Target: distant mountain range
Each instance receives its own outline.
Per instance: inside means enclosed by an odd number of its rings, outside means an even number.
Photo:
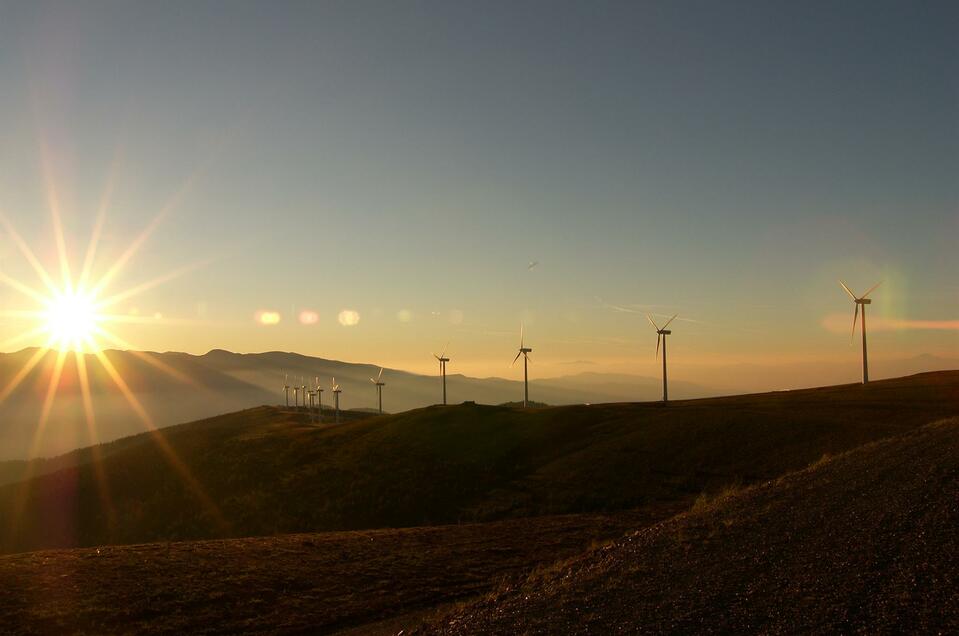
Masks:
[[[297,379],[318,377],[325,388],[324,403],[330,405],[329,379],[335,376],[343,391],[340,404],[342,409],[367,409],[375,406],[375,391],[368,379],[380,370],[376,365],[350,363],[283,352],[240,354],[215,349],[203,355],[109,350],[102,353],[122,378],[132,398],[141,405],[155,427],[162,427],[265,404],[282,404],[284,380],[288,373],[292,385]],[[96,429],[88,430],[76,358],[71,354],[65,358],[58,389],[43,431],[38,428],[48,387],[56,369],[57,352],[46,352],[3,403],[0,422],[0,460],[50,455],[144,431],[144,422],[98,360],[91,353],[85,356]],[[654,400],[660,396],[660,379],[620,374],[585,373],[530,382],[530,399],[551,405]],[[394,413],[441,402],[440,378],[389,369],[385,370],[384,409]],[[500,378],[473,378],[458,374],[447,375],[448,402],[474,401],[483,404],[500,404],[522,399],[522,382]],[[39,353],[34,348],[0,355],[0,391]],[[718,394],[705,387],[678,381],[670,383],[671,394],[677,398],[702,397]]]
[[[380,368],[370,364],[357,364],[285,352],[242,354],[216,349],[202,355],[173,352],[106,351],[102,353],[122,378],[129,393],[149,416],[153,426],[163,427],[266,404],[283,404],[284,379],[319,377],[326,390],[323,396],[325,405],[332,403],[328,386],[333,375],[342,388],[342,409],[369,409],[375,406],[376,393],[369,380]],[[58,389],[45,425],[39,429],[43,406],[58,354],[51,351],[44,354],[0,406],[0,460],[52,455],[144,431],[145,424],[105,369],[92,353],[85,356],[95,421],[93,430],[88,429],[75,356],[66,356]],[[727,365],[723,367],[685,367],[680,363],[673,364],[672,377],[670,384],[670,398],[683,399],[856,382],[857,367],[809,362],[789,365]],[[587,373],[530,381],[530,400],[553,405],[659,400],[662,379],[625,374]],[[394,413],[441,402],[440,377],[389,369],[385,370],[384,410]],[[504,404],[523,399],[523,382],[494,377],[480,379],[452,373],[447,378],[449,404],[472,401],[482,404]],[[923,355],[912,358],[871,363],[875,379],[904,376],[924,371],[959,369],[959,360]],[[34,348],[0,355],[0,392],[38,355]]]

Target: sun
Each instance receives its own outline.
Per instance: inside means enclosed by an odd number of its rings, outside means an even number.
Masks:
[[[82,289],[69,289],[56,292],[46,302],[42,317],[43,325],[52,347],[64,351],[83,351],[95,342],[94,337],[98,330],[98,326],[102,319],[97,310],[97,304],[93,294]]]

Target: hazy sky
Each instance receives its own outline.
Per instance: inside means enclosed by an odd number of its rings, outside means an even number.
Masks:
[[[196,263],[200,267],[122,302],[117,311],[162,319],[115,329],[136,348],[201,352],[217,347],[240,351],[285,350],[432,372],[431,352],[451,340],[452,372],[505,375],[524,320],[537,375],[612,370],[654,375],[655,335],[641,313],[680,314],[670,346],[673,359],[694,362],[857,360],[848,335],[853,307],[835,281],[841,276],[858,292],[883,279],[870,311],[872,356],[959,355],[959,7],[956,3],[674,2],[432,2],[190,2],[0,3],[0,208],[53,272],[57,270],[47,185],[56,190],[74,268],[78,269],[108,182],[114,184],[96,269],[100,274],[166,206],[168,213],[110,287],[116,292]],[[6,233],[0,235],[0,266],[9,276],[40,285]],[[33,306],[29,298],[3,287],[0,302],[6,310]],[[30,327],[17,319],[2,318],[2,341]],[[253,318],[259,310],[279,312],[280,324],[265,327]],[[358,324],[340,325],[342,310],[356,311]],[[300,324],[303,310],[316,312],[316,324]]]

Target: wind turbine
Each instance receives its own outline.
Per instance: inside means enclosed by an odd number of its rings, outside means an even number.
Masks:
[[[853,300],[855,304],[855,311],[852,329],[851,338],[854,338],[857,321],[861,307],[862,368],[862,384],[868,383],[868,373],[867,350],[865,307],[873,301],[867,297],[882,283],[878,283],[861,296],[857,297],[841,279],[840,284]]]
[[[316,394],[317,398],[317,403],[318,421],[322,423],[322,394],[323,390],[319,382],[319,378],[315,377]]]
[[[286,408],[289,409],[289,399],[290,387],[288,383],[289,382],[288,378],[288,374],[285,374],[285,383],[284,387],[285,397]]]
[[[671,334],[671,330],[667,329],[668,325],[676,318],[678,314],[669,319],[661,329],[648,313],[646,316],[651,325],[655,328],[658,335],[657,342],[656,356],[658,357],[659,353],[660,343],[662,344],[663,386],[663,402],[668,402],[667,366],[667,361],[666,340],[667,336]]]
[[[446,375],[446,364],[451,360],[446,356],[446,352],[449,342],[446,346],[438,357],[434,352],[433,354],[434,358],[439,362],[442,379],[443,395],[443,405],[447,405]]]
[[[294,408],[296,411],[299,407],[299,387],[294,385],[292,388],[293,389],[294,397]]]
[[[341,392],[340,386],[335,382],[335,376],[332,379],[332,392],[334,396],[335,423],[339,425],[339,416],[340,412],[339,407],[339,396]]]
[[[524,346],[524,327],[521,325],[520,343],[519,352],[510,365],[511,368],[522,355],[524,359],[524,396],[523,407],[527,409],[528,403],[528,353],[532,352],[532,349]]]
[[[379,412],[382,416],[383,412],[382,401],[382,389],[385,384],[382,380],[383,368],[381,368],[377,377],[375,380],[371,377],[370,380],[376,387],[377,391]]]
[[[307,408],[307,386],[304,379],[301,375],[301,380],[302,384],[301,387],[303,398],[303,407],[305,411]]]

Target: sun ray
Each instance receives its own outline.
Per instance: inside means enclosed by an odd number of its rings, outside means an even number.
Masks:
[[[98,313],[98,323],[102,325],[111,323],[118,324],[137,324],[144,325],[161,323],[164,325],[184,325],[188,326],[209,325],[208,321],[194,319],[145,316],[122,314],[102,314]]]
[[[39,261],[33,252],[13,226],[1,212],[0,215],[0,223],[18,248],[18,249],[34,270],[51,293],[56,293],[58,289],[51,276]]]
[[[0,310],[0,317],[7,318],[36,319],[43,317],[43,312],[35,310],[17,310]]]
[[[175,210],[192,187],[198,177],[212,161],[213,151],[210,155],[198,165],[194,169],[181,183],[179,187],[165,203],[155,217],[101,278],[93,289],[93,294],[98,295],[107,287],[126,264],[139,250],[144,242],[149,238],[166,217]]]
[[[41,304],[45,304],[49,299],[47,296],[26,284],[15,279],[0,271],[0,281],[10,287]]]
[[[33,478],[35,461],[39,445],[42,440],[59,385],[66,356],[66,350],[58,351],[54,369],[49,382],[43,403],[40,417],[33,436],[25,472],[15,500],[12,515],[12,523],[14,529],[18,528],[29,495],[31,478]]]
[[[161,431],[156,428],[150,416],[112,363],[103,351],[95,350],[94,354],[98,359],[101,365],[145,426],[166,461],[178,474],[192,494],[200,502],[222,527],[226,528],[228,524],[219,509],[194,477],[185,464],[181,461],[167,441]]]
[[[98,335],[150,365],[167,374],[175,379],[195,388],[203,388],[196,381],[196,380],[177,370],[146,352],[136,351],[131,344],[115,334],[102,327],[98,327],[96,331]]]
[[[41,335],[47,331],[46,325],[41,325],[33,329],[23,332],[0,343],[0,349],[4,350],[8,350],[23,343],[25,344],[37,336]]]
[[[87,249],[77,287],[85,288],[90,278],[107,212],[111,205],[115,188],[116,179],[122,159],[122,145],[118,145],[115,150],[114,155],[100,202],[95,223]]]
[[[99,242],[106,216],[105,211],[102,207],[98,214],[85,255],[80,276],[78,280],[77,287],[81,289],[85,288],[89,280],[98,247]]]
[[[50,379],[42,406],[41,413],[31,446],[29,457],[35,457],[40,442],[45,432],[46,426],[48,422],[59,386],[67,353],[65,350],[58,351],[53,372]]]
[[[11,379],[0,393],[0,404],[2,404],[18,387],[45,355],[50,351],[48,342],[46,346],[37,349],[31,357],[21,368],[13,378]]]
[[[135,295],[138,295],[150,289],[191,272],[210,263],[213,259],[211,258],[188,265],[113,295],[97,302],[97,308],[102,309],[112,306]]]
[[[101,507],[107,516],[108,536],[112,536],[116,523],[116,514],[112,502],[109,480],[102,463],[102,456],[99,436],[97,431],[95,414],[91,394],[85,355],[77,349],[74,353],[83,404],[85,419],[92,458],[92,466],[94,471],[101,503]]]
[[[53,226],[53,232],[57,250],[63,289],[69,293],[73,292],[73,282],[62,224],[60,199],[53,173],[48,147],[45,141],[41,141],[40,146],[41,162],[45,192]]]

